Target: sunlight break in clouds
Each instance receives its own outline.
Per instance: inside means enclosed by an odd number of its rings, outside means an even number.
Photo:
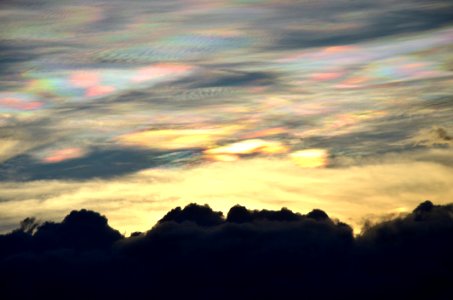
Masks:
[[[328,152],[324,149],[308,149],[296,151],[290,154],[290,158],[298,165],[304,168],[308,168],[323,167],[327,165],[328,161]]]
[[[209,159],[221,161],[232,161],[240,159],[240,155],[255,154],[278,154],[287,152],[288,148],[279,141],[267,141],[259,139],[252,139],[248,140],[245,140],[219,147],[215,147],[210,149],[205,150],[204,153],[207,157]]]
[[[201,129],[172,129],[150,130],[127,134],[119,137],[118,139],[119,143],[126,145],[132,145],[157,149],[181,149],[197,147],[206,147],[213,144],[218,140],[239,130],[242,126],[229,125],[231,126]]]
[[[219,162],[186,169],[151,169],[142,171],[136,174],[109,180],[71,181],[52,180],[23,183],[5,182],[0,184],[0,197],[11,200],[0,203],[0,219],[4,220],[3,230],[14,227],[19,221],[28,216],[59,219],[76,207],[83,207],[101,212],[107,216],[112,226],[124,232],[143,231],[148,229],[170,209],[193,202],[202,204],[207,203],[216,210],[227,212],[231,206],[239,203],[253,209],[278,209],[288,207],[295,211],[305,213],[314,208],[319,208],[328,212],[331,216],[352,224],[358,232],[364,219],[409,211],[422,200],[429,199],[437,203],[448,203],[453,196],[453,168],[429,161],[417,161],[410,157],[400,162],[390,158],[379,163],[353,166],[344,168],[302,168],[289,159],[272,159],[264,158],[246,159],[234,162]],[[449,151],[442,153],[451,159],[452,155]]]

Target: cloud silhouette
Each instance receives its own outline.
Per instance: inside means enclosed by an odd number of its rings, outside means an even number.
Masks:
[[[362,268],[368,272],[369,277],[358,282],[363,289],[385,285],[386,289],[377,292],[376,297],[383,297],[385,292],[394,289],[396,297],[402,298],[409,294],[419,298],[432,299],[446,299],[446,295],[452,293],[451,281],[453,274],[453,260],[450,254],[453,249],[453,205],[437,206],[428,201],[424,201],[413,212],[405,217],[383,222],[370,227],[357,239],[359,250],[366,257],[362,261]]]
[[[179,223],[188,222],[193,222],[200,226],[209,226],[220,225],[222,222],[222,212],[215,212],[207,205],[202,206],[195,204],[190,204],[182,209],[179,207],[173,209],[164,216],[159,222],[160,224],[171,221]]]
[[[0,237],[0,293],[3,299],[24,299],[30,297],[60,298],[75,299],[79,297],[92,298],[169,298],[222,299],[291,298],[295,295],[308,299],[325,299],[334,297],[338,299],[378,299],[390,295],[395,298],[447,299],[452,291],[451,282],[453,278],[453,204],[440,206],[427,201],[419,205],[413,212],[401,217],[368,226],[361,235],[353,237],[351,226],[329,218],[324,211],[316,209],[304,216],[284,208],[279,211],[249,210],[239,205],[232,207],[225,218],[206,205],[191,204],[185,207],[171,210],[147,233],[135,233],[127,238],[108,226],[107,219],[95,212],[85,210],[73,211],[60,223],[39,223],[33,219],[24,220],[20,228]]]
[[[82,209],[79,211],[73,211],[60,223],[47,222],[38,227],[34,237],[37,249],[54,249],[65,248],[81,250],[85,250],[111,247],[114,242],[122,238],[121,234],[117,231],[108,226],[106,218],[95,212]]]
[[[297,213],[294,213],[286,208],[282,208],[280,211],[264,210],[255,210],[251,211],[246,209],[244,206],[237,205],[232,207],[228,213],[226,221],[234,223],[240,223],[258,221],[299,221],[303,220],[303,216]]]

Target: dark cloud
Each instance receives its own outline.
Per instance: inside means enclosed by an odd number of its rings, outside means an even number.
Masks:
[[[447,293],[452,293],[452,287],[450,283],[453,277],[453,260],[450,253],[453,249],[453,205],[438,206],[426,201],[418,206],[413,212],[406,217],[380,223],[367,229],[358,241],[362,251],[369,255],[373,255],[373,259],[364,260],[363,268],[374,271],[370,275],[369,281],[361,280],[358,285],[365,289],[371,286],[385,285],[397,291],[396,296],[405,297],[404,291],[411,291],[420,298],[431,299],[447,299]],[[379,291],[376,296],[384,296],[385,291]]]
[[[452,140],[451,136],[449,136],[446,130],[442,128],[437,128],[432,130],[434,131],[434,132],[438,138],[442,141],[450,141]]]
[[[38,227],[35,234],[33,236],[36,242],[36,246],[39,250],[46,249],[52,249],[65,248],[81,250],[85,250],[105,248],[110,248],[114,242],[122,238],[121,234],[108,226],[106,218],[95,212],[82,209],[79,211],[73,211],[68,215],[64,219],[61,223],[46,222]]]
[[[297,8],[293,6],[282,9],[281,14],[285,13],[286,20],[290,23],[296,20],[302,20],[300,29],[287,30],[283,28],[279,31],[279,39],[275,46],[280,49],[318,47],[322,46],[351,44],[393,35],[414,33],[437,28],[450,24],[453,20],[452,5],[446,1],[432,1],[423,6],[415,1],[405,1],[403,5],[397,5],[390,1],[359,1],[335,1],[326,1],[317,5],[303,3]],[[314,22],[319,22],[324,19],[325,24],[331,26],[331,30],[304,29],[303,23],[310,25]],[[357,25],[352,28],[341,29],[341,25],[346,25],[352,21]],[[344,20],[345,15],[355,16]],[[276,18],[276,23],[280,19]],[[320,28],[324,24],[320,23]]]
[[[246,209],[244,206],[237,205],[232,207],[228,213],[226,221],[233,223],[241,223],[257,221],[300,221],[303,217],[299,214],[295,213],[283,207],[280,211],[260,210],[255,210],[251,211]],[[311,214],[311,212],[307,217]]]
[[[12,88],[20,86],[19,82],[21,74],[21,69],[20,67],[27,63],[39,58],[43,55],[38,52],[42,50],[43,45],[36,45],[32,43],[9,43],[3,40],[0,44],[0,78],[2,85],[2,89]]]
[[[0,237],[0,292],[7,298],[20,299],[30,297],[59,298],[140,298],[241,299],[273,298],[286,299],[295,297],[326,299],[381,299],[389,295],[395,299],[447,299],[452,291],[451,282],[453,278],[453,205],[438,206],[426,201],[406,216],[368,226],[360,236],[353,238],[351,227],[341,222],[330,219],[326,213],[317,209],[306,215],[294,213],[287,209],[277,211],[257,210],[251,211],[239,205],[232,208],[226,218],[206,206],[191,205],[170,211],[156,226],[146,233],[135,233],[126,239],[108,225],[106,218],[94,212],[84,210],[71,212],[61,223],[45,223],[36,226],[36,220],[30,219],[22,223],[21,228]]]
[[[445,110],[450,111],[452,108],[451,104],[453,100],[453,96],[449,95],[436,95],[424,100],[420,106],[423,108],[429,108],[439,110]]]
[[[197,87],[217,87],[222,86],[226,87],[247,86],[269,86],[275,84],[275,75],[271,73],[261,72],[225,72],[225,74],[219,74],[216,76],[210,76],[210,78],[205,78],[205,80],[195,85]]]
[[[445,128],[435,126],[428,130],[422,130],[412,139],[414,143],[426,146],[439,147],[447,147],[451,144],[453,139],[449,134]]]
[[[189,158],[193,155],[193,151],[189,151],[163,152],[135,149],[114,149],[98,149],[94,150],[87,155],[79,158],[71,159],[55,163],[47,163],[41,162],[29,155],[23,155],[17,156],[0,164],[0,180],[13,180],[18,181],[52,179],[78,179],[109,178],[124,175],[142,170],[148,168],[167,165],[175,160],[184,160],[184,158]]]
[[[213,212],[208,205],[201,206],[194,204],[190,204],[182,209],[179,207],[173,209],[164,216],[159,222],[161,224],[167,222],[174,222],[178,223],[189,222],[193,222],[200,226],[212,226],[219,225],[223,223],[222,212]]]

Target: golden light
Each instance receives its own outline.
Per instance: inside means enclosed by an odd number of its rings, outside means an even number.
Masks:
[[[210,128],[192,129],[173,129],[153,130],[149,130],[126,134],[121,136],[117,140],[118,142],[125,145],[138,146],[148,148],[169,149],[171,150],[189,148],[195,148],[200,147],[205,148],[210,146],[220,139],[235,133],[242,128],[240,126],[230,125],[230,126]]]
[[[239,156],[238,155],[228,154],[213,154],[209,155],[206,155],[205,157],[210,160],[226,162],[236,161],[239,160]]]
[[[228,161],[234,160],[234,156],[240,155],[253,154],[275,154],[284,153],[288,151],[286,146],[280,142],[276,141],[269,141],[258,139],[251,139],[237,142],[223,146],[209,149],[203,152],[207,157],[216,160],[220,160],[225,161],[224,157],[229,157]]]
[[[324,149],[308,149],[292,152],[289,156],[293,162],[294,162],[299,166],[305,168],[314,168],[323,167],[327,165],[328,161],[328,151]]]

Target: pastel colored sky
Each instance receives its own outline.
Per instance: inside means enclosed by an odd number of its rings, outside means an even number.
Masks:
[[[453,2],[445,0],[424,1],[410,0],[349,1],[343,0],[295,1],[178,0],[158,1],[95,1],[6,0],[0,6],[0,232],[15,228],[20,220],[29,216],[57,220],[76,208],[95,209],[106,215],[113,226],[126,232],[148,229],[170,208],[192,202],[208,205],[224,211],[237,203],[253,208],[279,208],[283,206],[304,213],[314,208],[321,208],[359,228],[365,219],[406,212],[425,199],[440,203],[452,202],[453,196]]]

